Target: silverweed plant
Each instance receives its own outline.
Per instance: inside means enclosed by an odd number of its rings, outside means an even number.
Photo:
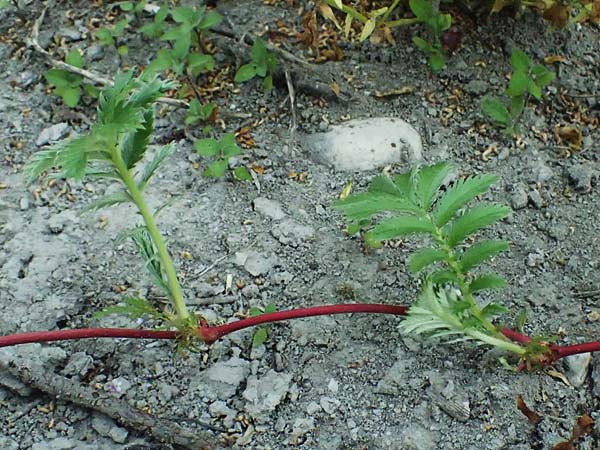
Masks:
[[[161,317],[169,324],[177,327],[185,337],[190,330],[196,335],[197,321],[187,310],[174,265],[156,222],[157,215],[163,207],[152,212],[144,199],[144,190],[159,167],[175,151],[171,144],[160,148],[147,163],[143,163],[154,127],[154,113],[153,102],[168,90],[175,88],[175,83],[152,79],[145,82],[133,76],[133,71],[117,75],[114,86],[106,89],[100,94],[97,122],[87,134],[70,140],[55,147],[36,153],[25,170],[28,180],[33,181],[50,168],[57,168],[61,171],[55,176],[67,179],[106,179],[119,182],[122,188],[90,204],[87,209],[96,209],[126,203],[133,203],[142,217],[142,223],[125,233],[134,242],[153,280],[166,294],[171,302],[172,312],[159,313],[144,299],[127,299],[124,311],[131,311],[133,315],[148,314],[156,318]]]
[[[408,261],[408,269],[414,273],[424,273],[421,295],[410,308],[407,316],[400,326],[402,332],[422,334],[455,342],[469,340],[487,344],[515,353],[527,363],[543,361],[546,356],[544,347],[538,345],[538,339],[525,346],[510,341],[494,322],[498,315],[508,310],[494,302],[481,307],[475,296],[479,290],[502,288],[507,282],[495,273],[477,272],[478,267],[509,247],[505,240],[481,240],[470,244],[478,231],[508,216],[511,210],[507,207],[496,203],[482,202],[467,206],[476,197],[485,193],[498,178],[492,175],[477,175],[456,181],[445,189],[441,189],[454,170],[449,163],[438,163],[392,177],[380,175],[373,180],[367,192],[350,196],[336,203],[335,207],[343,212],[350,221],[349,232],[353,234],[366,227],[363,237],[369,246],[379,247],[383,241],[396,239],[415,234],[423,235],[429,244],[414,253]]]

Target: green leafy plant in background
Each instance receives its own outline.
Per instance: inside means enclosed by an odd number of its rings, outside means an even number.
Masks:
[[[96,38],[102,45],[111,46],[115,48],[119,56],[125,56],[128,52],[128,46],[122,42],[122,38],[124,35],[126,30],[129,26],[130,22],[130,18],[123,18],[115,23],[113,26],[99,28],[94,34]]]
[[[62,98],[64,104],[73,109],[79,102],[83,91],[92,97],[97,98],[99,91],[95,86],[84,82],[83,76],[61,69],[49,69],[45,74],[46,81],[55,87],[54,92]],[[78,68],[82,69],[84,65],[83,57],[78,49],[70,50],[65,59],[66,63]]]
[[[262,88],[266,92],[271,90],[273,86],[273,76],[277,69],[277,61],[274,55],[267,50],[264,40],[257,37],[254,42],[251,53],[251,62],[240,67],[236,73],[234,78],[235,82],[240,83],[248,81],[258,76],[263,78]]]
[[[429,42],[417,36],[413,36],[413,42],[417,47],[428,55],[430,67],[435,71],[441,70],[445,64],[445,59],[441,39],[442,33],[450,28],[452,23],[452,18],[450,14],[442,14],[438,9],[434,9],[430,0],[409,0],[410,9],[417,18],[419,22],[425,25],[433,37],[433,41]]]
[[[161,147],[144,164],[144,160],[154,127],[154,101],[166,91],[176,86],[170,82],[162,82],[156,79],[143,82],[131,72],[118,74],[113,87],[107,88],[100,95],[97,122],[86,135],[74,138],[47,150],[40,151],[34,155],[25,170],[27,178],[32,181],[51,168],[59,168],[57,176],[68,179],[106,179],[119,182],[122,188],[88,205],[87,210],[129,203],[135,205],[143,221],[125,234],[132,239],[144,261],[147,270],[158,287],[162,289],[171,301],[172,312],[167,311],[162,315],[169,324],[177,327],[184,336],[197,335],[197,318],[188,312],[173,262],[156,223],[156,216],[161,208],[151,211],[144,198],[144,190],[159,167],[174,151],[174,147],[169,145]],[[130,299],[123,311],[131,310],[135,316],[142,310],[147,312],[156,310],[143,299]]]
[[[382,174],[373,180],[367,192],[350,196],[336,203],[335,207],[343,212],[351,222],[350,231],[357,232],[365,227],[364,242],[378,248],[383,241],[403,238],[409,235],[418,234],[426,237],[429,245],[413,253],[408,262],[408,269],[414,273],[427,271],[423,281],[423,287],[417,302],[410,307],[407,317],[400,326],[404,332],[422,333],[441,338],[449,338],[453,341],[469,339],[499,347],[524,357],[530,349],[509,341],[492,321],[507,309],[492,302],[481,307],[475,297],[476,292],[486,289],[496,289],[505,286],[505,280],[491,272],[474,272],[481,264],[508,249],[508,243],[500,240],[482,240],[472,243],[475,233],[510,214],[510,208],[499,204],[480,202],[468,207],[469,202],[486,192],[498,178],[491,175],[472,176],[456,181],[443,190],[444,183],[452,175],[453,167],[447,162],[419,168],[391,178]]]
[[[169,48],[160,49],[155,58],[146,69],[146,73],[162,73],[169,70],[176,75],[185,75],[190,89],[194,92],[195,97],[190,103],[185,120],[186,126],[208,121],[217,106],[211,102],[203,103],[196,87],[196,81],[199,75],[214,69],[214,61],[213,57],[200,51],[200,41],[204,32],[218,25],[222,20],[222,16],[214,11],[207,11],[205,7],[179,7],[172,10],[163,5],[155,16],[153,22],[142,27],[139,31],[148,38],[156,38],[168,42]],[[170,16],[177,25],[167,29],[166,19]],[[185,95],[186,89],[181,89],[180,93]]]
[[[211,138],[198,139],[195,143],[195,148],[199,155],[206,158],[211,158],[216,159],[203,171],[203,176],[208,177],[221,177],[226,173],[228,166],[229,159],[240,154],[241,150],[237,144],[233,133],[226,133],[218,140]],[[239,166],[232,171],[235,178],[241,181],[251,180],[252,178],[247,169],[243,166]]]
[[[511,62],[513,70],[510,81],[505,93],[508,98],[507,101],[494,97],[485,97],[482,102],[482,108],[484,112],[494,123],[502,128],[508,134],[515,135],[518,131],[518,122],[523,113],[529,99],[531,95],[537,100],[541,100],[543,95],[543,89],[554,80],[555,74],[542,65],[533,65],[529,57],[519,49],[514,48],[511,55]]]
[[[255,348],[259,347],[264,344],[267,340],[269,335],[268,327],[258,327],[253,334],[252,345]],[[265,314],[272,313],[276,312],[276,307],[273,303],[266,305],[263,309],[256,307],[252,307],[249,312],[251,317],[256,317]]]

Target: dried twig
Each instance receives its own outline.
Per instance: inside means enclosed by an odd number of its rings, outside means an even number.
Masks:
[[[158,418],[134,408],[125,401],[108,395],[104,395],[88,387],[39,366],[18,364],[14,361],[0,361],[0,369],[6,371],[24,383],[51,396],[104,414],[119,422],[130,429],[140,431],[159,441],[195,450],[206,449],[216,450],[223,448],[214,434],[201,430],[190,431],[181,427],[177,421],[163,418]]]

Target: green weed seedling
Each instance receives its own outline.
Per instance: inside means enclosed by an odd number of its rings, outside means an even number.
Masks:
[[[185,74],[190,89],[194,91],[196,98],[191,101],[186,115],[185,124],[192,125],[207,121],[213,113],[216,105],[210,102],[202,104],[194,82],[200,74],[214,69],[214,61],[213,57],[200,51],[200,40],[203,33],[219,24],[223,18],[216,11],[207,12],[204,7],[198,8],[181,7],[170,10],[163,5],[155,16],[153,22],[142,27],[139,31],[145,36],[151,38],[158,38],[169,43],[169,48],[164,48],[158,51],[156,57],[146,68],[146,73],[159,73],[170,71],[177,75]],[[177,25],[167,29],[166,20],[169,15]],[[184,93],[185,89],[180,90]]]
[[[268,327],[258,327],[253,334],[252,345],[255,348],[259,347],[267,341],[269,334]],[[259,316],[263,314],[272,313],[276,312],[276,307],[273,303],[266,305],[263,309],[256,307],[252,307],[249,312],[251,317],[255,317]]]
[[[485,97],[482,102],[482,108],[484,112],[494,123],[502,128],[507,134],[514,135],[518,132],[518,123],[531,96],[538,100],[542,99],[544,88],[554,79],[555,74],[542,65],[532,65],[530,58],[522,51],[516,48],[511,53],[511,62],[513,70],[510,81],[505,93],[508,98],[507,101],[494,97]]]
[[[265,43],[261,38],[256,38],[252,47],[251,58],[251,62],[247,64],[242,65],[235,74],[234,81],[240,83],[248,81],[258,76],[264,79],[262,85],[264,91],[267,92],[271,90],[273,86],[273,76],[277,69],[277,62],[275,56],[267,50]]]
[[[128,52],[128,46],[120,41],[123,36],[130,23],[130,18],[123,18],[110,27],[104,27],[97,30],[94,34],[96,38],[102,45],[111,46],[115,48],[119,56],[125,56]]]
[[[529,349],[508,340],[491,320],[508,310],[498,304],[490,303],[481,307],[475,297],[476,292],[486,289],[499,289],[507,283],[496,274],[475,271],[482,264],[508,248],[508,243],[500,240],[482,240],[472,244],[472,239],[479,230],[491,225],[510,214],[510,208],[499,204],[483,202],[468,207],[469,202],[487,191],[498,178],[491,175],[472,176],[453,182],[444,192],[440,189],[453,170],[451,164],[441,163],[420,168],[392,177],[380,175],[373,180],[367,192],[353,195],[336,203],[335,207],[343,212],[351,223],[350,231],[356,232],[366,228],[363,236],[366,243],[377,248],[382,242],[417,234],[425,237],[429,245],[414,253],[408,261],[408,269],[414,273],[428,271],[423,278],[422,291],[417,301],[410,307],[407,318],[400,325],[403,332],[422,334],[455,341],[472,340],[502,348],[523,357]]]
[[[84,78],[80,75],[60,69],[49,69],[44,75],[48,83],[56,87],[54,92],[62,98],[64,104],[72,109],[79,103],[81,97],[82,91],[94,98],[98,97],[99,91],[96,87],[88,83],[84,83]],[[84,67],[84,63],[83,58],[79,50],[73,48],[67,55],[65,59],[66,63],[81,69]]]
[[[441,39],[442,33],[450,28],[452,23],[452,18],[450,14],[441,14],[438,9],[434,9],[430,0],[409,0],[410,9],[417,18],[431,33],[433,37],[433,41],[429,42],[417,36],[413,36],[413,42],[417,47],[428,55],[430,67],[434,71],[439,71],[445,66],[445,59]]]
[[[88,134],[74,138],[47,150],[40,151],[34,155],[26,168],[26,175],[30,182],[51,168],[61,169],[57,176],[67,179],[104,179],[120,182],[120,189],[90,204],[88,210],[129,203],[135,205],[142,219],[141,223],[125,233],[135,244],[154,282],[171,300],[172,311],[159,312],[144,299],[128,299],[121,312],[131,312],[134,317],[147,313],[154,317],[164,318],[166,323],[179,329],[183,337],[197,334],[197,318],[191,315],[187,310],[174,265],[156,222],[156,216],[161,208],[151,211],[144,198],[144,190],[159,167],[174,151],[174,146],[164,146],[157,150],[147,163],[143,162],[154,127],[154,114],[153,103],[165,92],[176,87],[172,82],[162,82],[156,79],[143,82],[131,72],[118,74],[113,87],[106,88],[99,97],[98,119]]]
[[[228,163],[230,158],[240,154],[241,150],[237,144],[233,133],[225,133],[220,140],[211,138],[198,139],[195,143],[195,148],[202,157],[216,159],[203,171],[203,176],[208,177],[221,177],[227,172]],[[251,175],[244,166],[239,166],[233,170],[234,178],[241,181],[247,181],[252,179]]]

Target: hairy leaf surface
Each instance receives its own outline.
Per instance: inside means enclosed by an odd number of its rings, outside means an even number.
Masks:
[[[466,205],[470,200],[483,193],[497,180],[497,176],[487,174],[470,177],[456,182],[450,187],[446,191],[439,200],[434,208],[433,215],[435,223],[438,227],[444,226],[455,214],[459,209]]]
[[[487,240],[474,244],[463,252],[458,262],[462,271],[466,273],[468,271],[480,264],[484,261],[492,258],[500,252],[508,250],[509,246],[508,242],[499,240]]]
[[[485,204],[472,207],[450,224],[450,228],[446,236],[448,244],[452,247],[456,246],[460,242],[468,236],[485,227],[494,223],[510,214],[511,209],[502,205],[490,204]]]
[[[417,251],[410,256],[409,261],[408,267],[411,272],[415,273],[420,271],[429,265],[439,261],[443,261],[447,259],[447,255],[444,251],[436,249],[430,248],[425,248]]]

